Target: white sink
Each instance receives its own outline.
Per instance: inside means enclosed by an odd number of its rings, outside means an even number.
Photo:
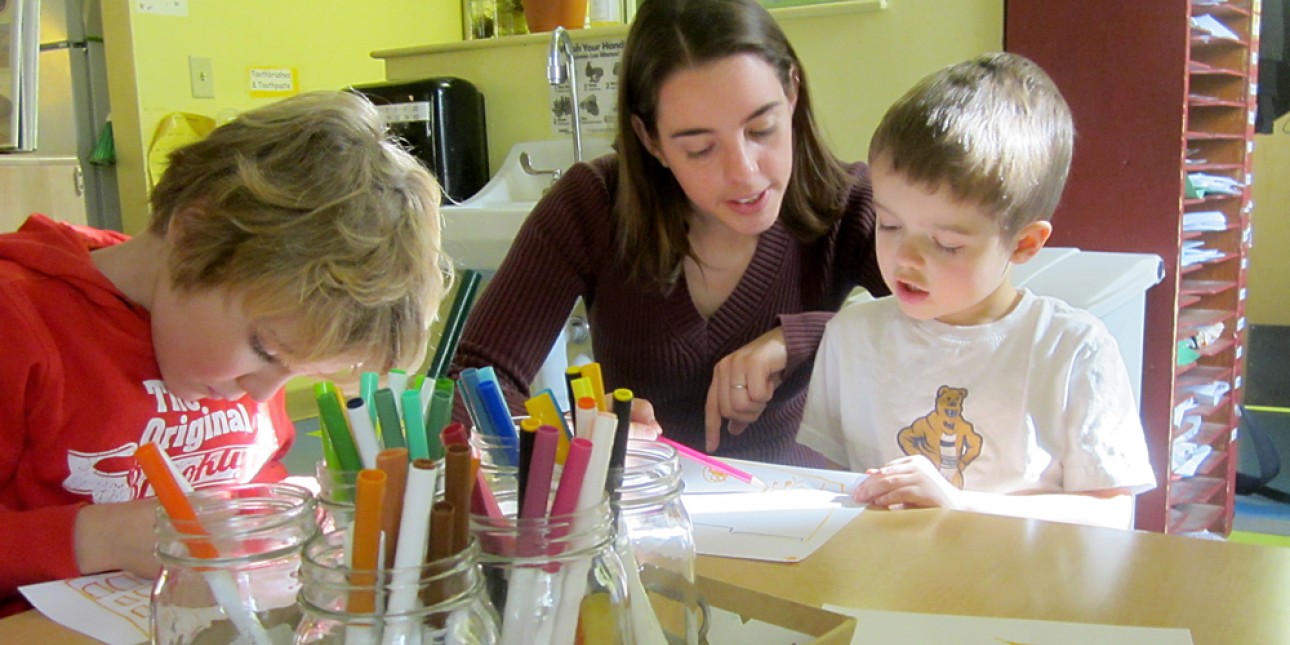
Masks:
[[[443,242],[445,251],[457,266],[484,271],[496,269],[501,263],[522,223],[551,184],[553,175],[549,171],[558,170],[562,173],[574,163],[571,139],[522,142],[512,147],[498,172],[475,196],[457,205],[444,205],[441,209],[444,221]],[[590,160],[611,152],[611,141],[606,139],[583,139],[583,160]],[[521,154],[527,154],[529,166],[539,174],[526,173],[521,163]]]

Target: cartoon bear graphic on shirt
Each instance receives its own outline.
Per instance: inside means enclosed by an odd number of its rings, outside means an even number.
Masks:
[[[923,455],[932,462],[946,479],[959,489],[964,488],[964,470],[980,455],[984,439],[963,416],[964,401],[968,394],[968,389],[942,386],[937,391],[935,406],[932,412],[917,419],[897,433],[897,440],[905,455]]]

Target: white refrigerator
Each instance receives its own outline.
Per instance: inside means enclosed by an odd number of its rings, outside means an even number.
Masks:
[[[109,112],[107,73],[98,0],[0,0],[0,5],[22,3],[27,13],[34,9],[39,17],[39,42],[32,57],[37,61],[34,77],[36,101],[29,106],[34,116],[34,139],[0,156],[0,183],[6,199],[0,200],[0,230],[12,230],[31,212],[41,212],[52,217],[115,230],[122,228],[114,166],[90,164],[91,155],[106,125]],[[10,57],[10,65],[30,59]],[[25,79],[33,77],[25,69],[21,71]]]

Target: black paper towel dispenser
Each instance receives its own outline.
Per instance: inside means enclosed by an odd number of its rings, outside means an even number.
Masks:
[[[437,178],[443,188],[445,203],[459,203],[471,197],[488,182],[488,156],[483,95],[470,82],[454,77],[439,77],[420,80],[357,85],[351,89],[364,95],[377,106],[396,135],[406,140],[411,150]]]

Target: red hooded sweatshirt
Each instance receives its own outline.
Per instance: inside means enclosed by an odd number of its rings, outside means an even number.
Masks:
[[[28,608],[16,590],[21,585],[79,576],[72,539],[76,514],[84,504],[122,502],[153,495],[132,455],[141,442],[158,442],[195,487],[234,482],[282,480],[287,472],[279,462],[295,437],[281,391],[266,405],[250,399],[183,401],[171,396],[163,384],[152,345],[150,313],[126,297],[92,264],[89,251],[127,240],[122,234],[65,224],[34,214],[17,232],[0,235],[0,617]]]

